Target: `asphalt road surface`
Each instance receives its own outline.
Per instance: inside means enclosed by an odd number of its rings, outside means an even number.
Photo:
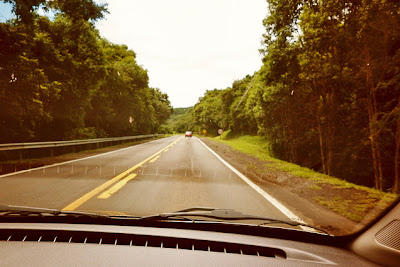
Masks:
[[[253,186],[225,164],[196,137],[173,136],[90,157],[16,173],[0,176],[0,203],[6,204],[41,207],[70,210],[97,212],[113,214],[128,214],[141,216],[174,211],[196,206],[234,209],[245,213],[286,220],[291,216],[288,210],[268,198],[268,193],[261,189]]]

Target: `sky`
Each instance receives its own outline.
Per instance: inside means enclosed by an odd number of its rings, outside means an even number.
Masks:
[[[0,2],[0,22],[4,22],[12,17],[13,17],[12,10],[12,6],[9,4],[3,3],[1,0]]]
[[[114,43],[126,45],[137,54],[137,63],[149,72],[149,87],[158,88],[163,92],[167,93],[173,107],[186,107],[194,105],[206,90],[223,89],[231,86],[233,82],[257,71],[262,65],[261,56],[258,51],[261,47],[262,35],[265,31],[262,22],[267,12],[267,5],[266,0],[163,0],[96,0],[97,3],[107,3],[109,12],[103,19],[95,23],[102,37]],[[0,3],[0,22],[7,13],[5,5]]]

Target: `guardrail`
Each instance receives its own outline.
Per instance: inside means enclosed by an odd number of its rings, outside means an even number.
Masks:
[[[13,161],[22,162],[23,159],[36,159],[46,157],[52,157],[65,154],[78,152],[80,151],[97,149],[132,141],[139,141],[150,138],[164,136],[163,134],[152,134],[150,135],[127,136],[121,137],[116,137],[92,139],[73,140],[65,141],[30,142],[28,143],[14,143],[0,144],[0,161],[2,165],[0,167],[0,173],[4,173],[4,168],[3,167]],[[17,164],[14,162],[14,169],[17,170]]]
[[[143,135],[135,136],[117,137],[109,138],[87,139],[78,140],[60,141],[34,142],[26,143],[16,143],[0,144],[0,151],[4,151],[24,149],[41,148],[46,148],[66,146],[76,145],[80,145],[96,143],[108,142],[123,141],[139,139],[143,139],[147,138],[163,136],[163,134],[155,134],[151,135]]]

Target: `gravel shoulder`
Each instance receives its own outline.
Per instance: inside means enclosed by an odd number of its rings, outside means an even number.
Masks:
[[[289,173],[282,171],[268,168],[268,162],[260,160],[248,154],[235,150],[228,145],[211,140],[208,138],[200,138],[203,142],[239,171],[254,182],[279,201],[295,214],[309,224],[323,229],[334,235],[344,235],[356,232],[362,228],[363,224],[359,224],[331,210],[325,206],[315,202],[314,198],[318,195],[324,194],[329,195],[337,193],[334,189],[323,186],[318,190],[312,189],[313,183],[305,178],[295,176]]]

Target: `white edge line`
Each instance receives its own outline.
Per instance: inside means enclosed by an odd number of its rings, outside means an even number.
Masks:
[[[153,141],[149,141],[149,142],[139,144],[132,146],[127,147],[112,151],[96,155],[86,157],[72,160],[58,163],[50,164],[52,165],[47,165],[30,169],[23,170],[16,172],[0,175],[0,178],[2,178],[10,176],[28,172],[42,169],[49,168],[74,162],[84,160],[90,159],[118,152],[130,149],[135,148],[139,146],[144,145]]]
[[[231,165],[223,159],[215,152],[200,140],[201,139],[195,138],[203,145],[212,153],[223,163],[236,174],[251,187],[261,195],[279,210],[290,219],[299,223],[306,224],[306,223],[297,216],[277,200],[273,197],[267,193],[260,187],[254,183],[248,178],[241,173]],[[313,232],[317,232],[316,230],[308,227],[300,226],[303,230],[311,231]]]

